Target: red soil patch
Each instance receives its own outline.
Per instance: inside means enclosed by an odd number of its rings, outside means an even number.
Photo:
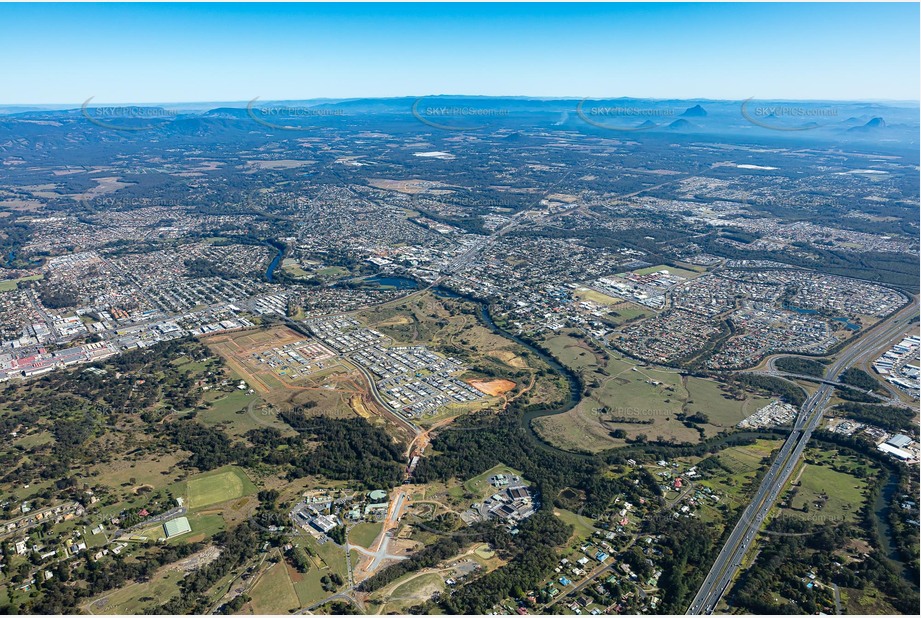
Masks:
[[[468,381],[469,384],[481,391],[493,396],[498,396],[515,388],[516,382],[501,379],[491,380],[492,381],[474,380]]]

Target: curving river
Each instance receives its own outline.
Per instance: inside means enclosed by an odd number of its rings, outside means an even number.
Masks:
[[[479,316],[483,324],[497,334],[513,341],[535,354],[566,379],[569,386],[567,398],[564,402],[555,407],[529,411],[521,415],[520,422],[526,433],[540,448],[567,455],[590,459],[604,455],[573,452],[561,449],[545,441],[532,427],[532,420],[545,416],[565,413],[577,405],[581,397],[581,384],[573,372],[541,349],[498,326],[490,316],[487,305],[483,302],[441,287],[437,287],[432,290],[437,295],[449,298],[462,299],[476,304],[479,309]],[[873,506],[877,528],[883,552],[903,573],[907,573],[907,567],[901,560],[893,539],[893,533],[888,518],[889,503],[898,486],[898,479],[894,473],[890,473],[888,480]],[[711,442],[714,448],[745,438],[763,438],[768,437],[765,432],[749,431],[737,431],[719,437]]]
[[[283,257],[284,253],[284,248],[275,247],[277,251],[275,256],[269,265],[265,273],[265,277],[268,282],[272,283],[274,279],[274,273],[281,261]]]
[[[596,457],[590,454],[574,452],[561,449],[545,441],[536,433],[531,423],[534,419],[545,416],[560,414],[567,412],[577,405],[581,397],[581,384],[573,372],[544,351],[525,340],[509,332],[495,324],[489,313],[487,305],[480,300],[460,294],[442,287],[437,287],[432,290],[436,295],[447,298],[462,299],[476,304],[479,309],[479,316],[482,323],[496,334],[511,340],[525,348],[537,356],[550,366],[552,370],[564,377],[568,385],[568,390],[566,398],[562,403],[554,407],[532,410],[521,415],[520,422],[527,434],[535,444],[544,449],[577,457],[590,458]]]
[[[890,560],[903,577],[909,581],[916,581],[909,567],[904,561],[895,541],[895,532],[892,528],[890,521],[891,504],[899,488],[899,477],[894,471],[887,470],[888,475],[887,480],[881,491],[879,491],[872,507],[874,516],[873,518],[882,553]]]

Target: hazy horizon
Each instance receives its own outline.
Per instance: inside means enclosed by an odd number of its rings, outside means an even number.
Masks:
[[[391,98],[419,92],[469,92],[476,96],[516,96],[534,98],[619,98],[624,91],[639,99],[740,100],[753,96],[786,101],[916,101],[921,90],[917,3],[687,4],[308,4],[4,4],[0,5],[0,51],[18,60],[2,67],[0,97],[5,105],[57,105],[80,104],[90,96],[105,103],[248,101],[258,95],[264,100]]]
[[[513,99],[533,101],[606,101],[617,100],[731,103],[740,103],[748,98],[727,99],[704,97],[644,97],[627,95],[595,96],[588,97],[564,95],[560,96],[518,95],[512,94],[494,95],[439,93],[437,94],[411,94],[383,96],[327,97],[293,98],[259,98],[257,103],[302,102],[347,102],[367,100],[390,100],[420,98],[460,98]],[[148,106],[163,105],[236,105],[247,106],[253,99],[225,100],[216,99],[161,101],[97,101],[94,96],[88,107],[96,107],[102,105],[144,105]],[[784,97],[752,97],[757,101],[817,103],[833,102],[840,103],[887,104],[911,104],[921,106],[921,99],[885,99],[881,98],[859,99],[800,99]],[[49,102],[7,103],[0,100],[0,106],[9,107],[53,107],[65,109],[76,109],[84,105],[87,101],[63,103]]]

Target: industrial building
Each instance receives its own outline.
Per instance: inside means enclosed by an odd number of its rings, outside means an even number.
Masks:
[[[889,443],[883,443],[878,446],[878,450],[885,453],[889,454],[901,460],[906,461],[912,459],[912,454],[902,449],[891,446]]]
[[[163,523],[163,528],[167,539],[191,532],[191,528],[188,519],[185,517],[179,517]]]

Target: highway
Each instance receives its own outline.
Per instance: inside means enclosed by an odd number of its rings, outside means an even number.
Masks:
[[[872,391],[866,391],[858,387],[812,375],[798,374],[776,368],[776,361],[781,358],[809,358],[801,355],[788,354],[770,357],[765,370],[757,372],[777,377],[784,378],[790,380],[800,380],[818,383],[823,383],[842,388],[855,390],[859,391],[863,394],[879,399],[881,403],[885,402],[891,405],[905,406],[897,396],[888,399]],[[882,386],[886,387],[888,391],[892,390],[888,383],[884,382],[879,382]]]
[[[776,500],[796,466],[813,432],[821,420],[825,407],[833,393],[833,387],[827,383],[821,383],[817,391],[804,402],[790,435],[783,445],[753,498],[729,536],[702,585],[687,611],[687,615],[711,614],[735,577],[746,554]],[[866,332],[845,349],[827,371],[827,379],[833,382],[845,369],[877,351],[888,347],[903,335],[913,317],[918,314],[917,299],[914,299],[908,306]]]

